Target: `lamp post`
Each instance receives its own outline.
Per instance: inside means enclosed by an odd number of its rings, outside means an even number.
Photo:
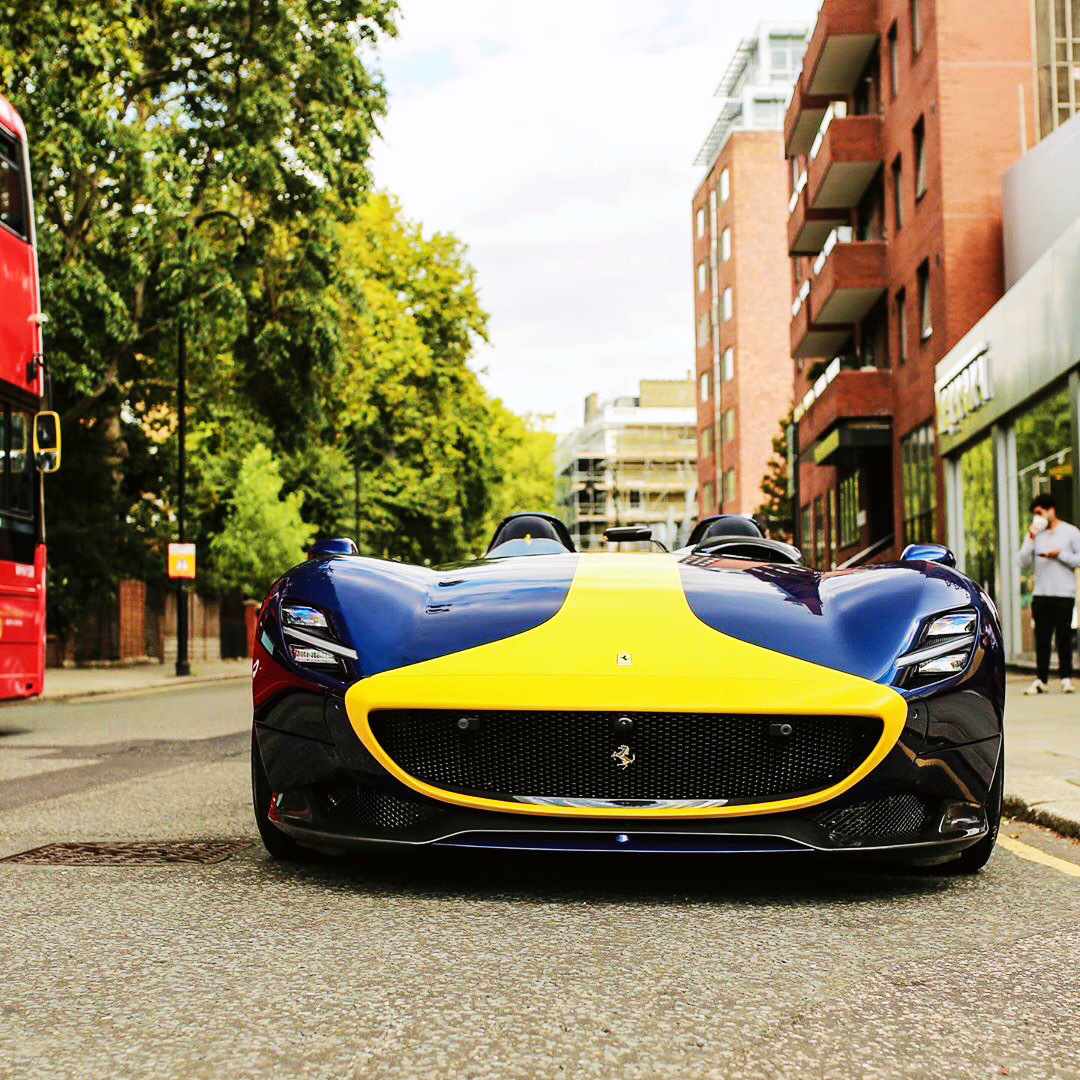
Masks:
[[[181,304],[177,333],[177,399],[178,421],[178,493],[177,516],[178,542],[186,543],[186,351],[185,312]],[[175,672],[178,677],[191,675],[188,653],[188,611],[187,594],[183,578],[177,578],[177,651]]]

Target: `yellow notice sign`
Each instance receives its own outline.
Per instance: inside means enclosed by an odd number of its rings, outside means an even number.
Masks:
[[[168,543],[168,578],[185,578],[194,579],[196,575],[196,545],[192,543]]]

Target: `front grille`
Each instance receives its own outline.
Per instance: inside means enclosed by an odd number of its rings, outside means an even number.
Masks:
[[[325,808],[335,822],[368,830],[391,832],[407,828],[431,817],[435,809],[424,802],[400,797],[392,793],[369,787],[357,785],[338,785],[324,792]]]
[[[818,814],[816,820],[835,843],[844,844],[894,841],[916,836],[924,831],[930,822],[930,810],[924,801],[914,794],[904,793],[858,803]]]
[[[442,789],[506,798],[517,796],[622,800],[699,799],[753,800],[772,799],[822,789],[850,774],[868,756],[883,728],[879,719],[847,716],[781,716],[756,714],[572,712],[416,710],[378,710],[370,715],[371,731],[388,755],[410,775]],[[622,746],[634,760],[623,768],[613,756]]]

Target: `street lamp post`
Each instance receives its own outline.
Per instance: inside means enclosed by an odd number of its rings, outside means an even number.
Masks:
[[[177,341],[177,399],[178,421],[178,493],[177,516],[178,542],[186,542],[186,341],[184,311],[182,305],[178,320]],[[177,582],[177,639],[176,676],[187,676],[191,674],[188,652],[188,602],[184,581],[181,577]]]

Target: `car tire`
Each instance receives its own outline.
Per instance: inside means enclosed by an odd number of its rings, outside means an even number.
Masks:
[[[312,854],[270,822],[269,811],[272,792],[259,749],[257,739],[253,727],[251,743],[252,798],[257,827],[266,851],[275,859],[290,861],[305,861],[313,857]]]
[[[1001,821],[1003,802],[1004,746],[1002,745],[998,765],[987,796],[987,812],[988,830],[985,836],[973,845],[965,850],[954,860],[941,866],[942,873],[965,874],[973,874],[982,870],[990,860],[996,843]]]

